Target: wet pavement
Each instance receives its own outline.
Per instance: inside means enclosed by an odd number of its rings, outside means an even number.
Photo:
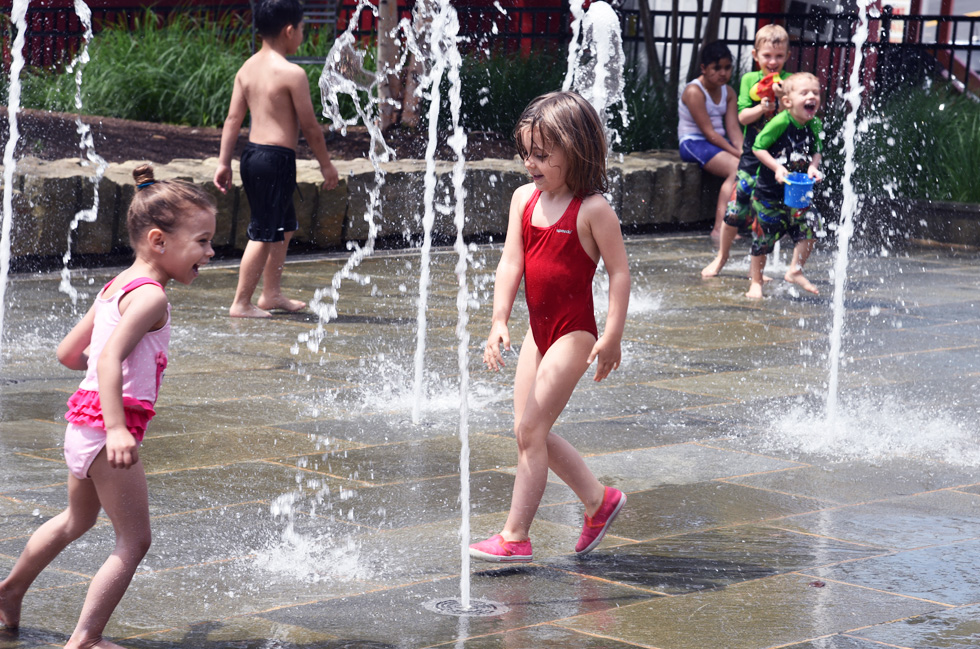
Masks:
[[[976,420],[980,387],[980,253],[933,248],[858,257],[850,266],[839,412],[832,422],[825,417],[831,311],[830,252],[817,251],[807,269],[822,295],[803,295],[777,278],[762,302],[748,302],[744,243],[720,278],[702,281],[698,272],[713,256],[705,236],[629,238],[633,288],[622,367],[600,385],[584,377],[555,430],[579,448],[601,481],[627,491],[630,501],[598,550],[583,559],[573,554],[583,512],[571,491],[553,477],[532,530],[536,562],[521,566],[471,565],[471,596],[504,605],[503,613],[488,617],[439,615],[431,605],[460,595],[459,414],[455,253],[442,249],[434,255],[422,400],[413,393],[419,263],[417,253],[383,253],[363,263],[359,280],[341,284],[337,318],[324,326],[318,351],[310,351],[317,319],[309,313],[245,322],[225,317],[238,275],[234,264],[214,264],[190,287],[172,286],[174,332],[165,384],[141,454],[148,473],[154,543],[107,629],[107,636],[131,648],[379,648],[383,647],[753,649],[776,646],[798,649],[951,648],[980,646],[980,427]],[[66,505],[66,471],[61,456],[64,403],[82,377],[57,365],[54,348],[77,318],[55,275],[19,275],[9,288],[0,398],[0,570],[7,572],[32,531]],[[473,541],[499,531],[508,508],[516,458],[510,419],[510,385],[516,352],[500,375],[485,372],[478,361],[488,327],[497,248],[471,248],[469,419]],[[104,519],[45,570],[25,600],[20,633],[0,632],[0,649],[63,645],[75,624],[89,580],[112,548],[112,526]],[[303,257],[288,263],[283,285],[307,301],[344,265],[341,257]],[[73,274],[83,312],[112,270],[89,270]],[[526,310],[519,300],[511,321],[515,341],[526,331]],[[411,422],[418,401],[422,421]]]

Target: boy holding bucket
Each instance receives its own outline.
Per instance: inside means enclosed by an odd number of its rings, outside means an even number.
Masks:
[[[751,251],[750,284],[746,297],[757,299],[763,298],[763,273],[767,255],[783,234],[789,234],[795,243],[793,257],[784,279],[816,295],[819,291],[803,274],[803,266],[812,251],[815,241],[813,217],[808,209],[813,182],[822,179],[818,170],[822,155],[822,124],[816,113],[821,104],[819,80],[812,73],[795,73],[782,82],[781,104],[786,109],[772,118],[757,136],[753,145],[753,151],[761,164],[752,198],[752,208],[755,218]]]

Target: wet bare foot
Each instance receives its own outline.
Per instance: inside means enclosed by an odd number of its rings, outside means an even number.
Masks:
[[[749,291],[744,296],[751,299],[763,299],[762,284],[755,281],[751,282]]]
[[[701,271],[701,277],[706,278],[717,277],[727,261],[727,257],[723,259],[721,256],[717,256],[714,260]]]
[[[259,308],[269,310],[277,309],[289,312],[296,312],[302,310],[307,306],[305,302],[298,300],[288,298],[281,295],[276,298],[268,299],[260,297],[257,303]]]
[[[814,294],[819,294],[818,289],[803,275],[802,270],[796,270],[794,271],[788,271],[784,277],[785,281],[793,283],[807,291]]]
[[[75,640],[73,635],[65,646],[65,649],[125,649],[125,648],[106,639],[101,637],[90,640]]]
[[[242,305],[234,304],[229,308],[229,317],[248,318],[270,318],[271,314],[267,311],[261,309],[249,303],[243,306]]]
[[[8,629],[12,630],[18,628],[21,612],[22,598],[13,596],[8,593],[0,592],[0,622]]]
[[[773,278],[768,276],[763,275],[763,282],[764,284],[773,281]]]

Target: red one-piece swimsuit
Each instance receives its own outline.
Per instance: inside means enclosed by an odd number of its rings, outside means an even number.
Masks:
[[[592,282],[597,265],[582,247],[577,232],[577,218],[582,201],[577,196],[573,199],[560,219],[550,227],[532,226],[531,217],[541,191],[535,190],[525,207],[522,219],[522,234],[524,249],[524,282],[532,335],[539,351],[543,356],[553,343],[566,334],[576,331],[586,331],[598,337],[593,305]]]

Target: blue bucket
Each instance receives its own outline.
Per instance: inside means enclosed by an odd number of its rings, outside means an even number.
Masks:
[[[790,173],[785,177],[784,192],[784,202],[786,206],[794,208],[804,208],[809,207],[813,196],[813,190],[814,180],[804,173]]]

